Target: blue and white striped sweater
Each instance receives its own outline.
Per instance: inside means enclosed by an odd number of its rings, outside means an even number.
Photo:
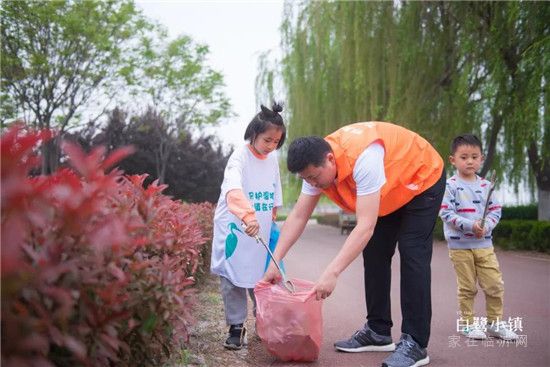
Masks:
[[[486,248],[492,246],[492,231],[496,226],[500,220],[502,207],[493,196],[490,199],[488,212],[485,225],[487,231],[484,237],[480,238],[476,238],[472,230],[474,222],[482,218],[488,191],[490,188],[490,182],[477,176],[475,181],[470,182],[460,179],[457,174],[448,179],[445,194],[441,206],[439,215],[443,221],[445,237],[448,243],[449,248],[454,249],[463,249]]]

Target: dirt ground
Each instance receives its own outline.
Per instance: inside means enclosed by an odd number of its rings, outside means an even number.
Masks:
[[[251,311],[251,303],[249,299],[249,316],[246,324],[248,339],[248,347],[238,351],[231,351],[224,348],[223,343],[227,337],[228,328],[225,324],[225,319],[223,309],[223,304],[219,290],[219,279],[214,276],[207,276],[198,287],[198,301],[194,314],[196,321],[190,331],[190,340],[187,349],[183,351],[177,362],[169,365],[173,367],[188,366],[230,366],[235,367],[256,366],[260,365],[260,359],[264,364],[266,360],[276,360],[271,357],[261,344],[261,340],[255,335],[254,324],[254,318]]]

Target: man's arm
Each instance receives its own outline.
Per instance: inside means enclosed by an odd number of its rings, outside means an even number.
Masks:
[[[301,193],[295,205],[289,214],[281,229],[274,256],[277,261],[282,260],[288,251],[294,244],[302,233],[313,211],[319,200],[320,195],[312,196]],[[280,279],[280,275],[272,261],[270,264],[262,280],[274,283]]]
[[[377,221],[380,199],[380,191],[375,192],[367,195],[362,195],[357,197],[356,209],[357,225],[350,233],[336,257],[332,260],[316,283],[313,290],[316,294],[316,300],[327,298],[335,288],[338,276],[349,266],[349,264],[359,256],[371,238]]]

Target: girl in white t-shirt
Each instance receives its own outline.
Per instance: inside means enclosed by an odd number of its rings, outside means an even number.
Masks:
[[[211,272],[220,276],[226,321],[229,327],[229,335],[223,346],[229,349],[241,349],[246,343],[246,330],[243,325],[247,316],[247,293],[251,296],[255,309],[254,286],[263,277],[267,253],[264,247],[255,241],[254,236],[258,235],[269,242],[272,223],[275,219],[277,207],[282,206],[282,195],[278,161],[276,151],[284,144],[286,129],[281,115],[282,107],[275,102],[271,110],[262,105],[261,110],[248,125],[244,137],[248,143],[235,150],[228,160],[214,218],[214,231],[211,261]],[[241,226],[242,222],[246,225],[246,230]]]

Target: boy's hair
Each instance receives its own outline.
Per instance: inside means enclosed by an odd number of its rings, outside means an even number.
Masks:
[[[282,131],[282,135],[277,146],[277,150],[283,146],[286,136],[286,128],[282,117],[279,113],[284,109],[281,104],[274,102],[271,110],[263,105],[261,105],[261,112],[255,115],[254,117],[247,127],[243,138],[253,143],[256,137],[270,128],[270,124],[274,125]]]
[[[480,151],[482,151],[482,144],[478,137],[472,134],[463,134],[454,138],[451,145],[451,153],[453,156],[458,148],[459,147],[464,145],[475,146],[480,147]]]
[[[300,172],[306,168],[310,164],[316,167],[321,166],[324,162],[327,153],[332,152],[332,150],[328,142],[322,138],[317,136],[299,137],[291,143],[288,150],[287,159],[287,168],[292,173]]]

